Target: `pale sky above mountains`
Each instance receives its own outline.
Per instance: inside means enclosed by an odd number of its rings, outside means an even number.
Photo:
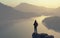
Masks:
[[[0,0],[0,2],[4,3],[5,4],[10,6],[15,7],[21,3],[28,3],[38,6],[42,6],[50,8],[55,8],[60,7],[60,0]]]

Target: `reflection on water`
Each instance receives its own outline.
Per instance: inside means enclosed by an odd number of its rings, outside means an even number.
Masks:
[[[39,16],[41,17],[36,17],[27,19],[23,19],[17,20],[14,22],[13,26],[8,29],[7,27],[7,30],[0,32],[0,37],[3,38],[32,38],[32,34],[34,30],[33,29],[33,23],[35,19],[37,20],[39,24],[38,29],[38,33],[42,33],[42,32],[50,34],[55,36],[55,38],[60,38],[59,34],[60,36],[60,33],[54,31],[46,28],[42,23],[42,20],[48,16]]]

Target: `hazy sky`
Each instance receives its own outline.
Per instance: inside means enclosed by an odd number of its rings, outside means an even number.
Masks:
[[[51,8],[55,8],[60,6],[60,0],[0,0],[0,2],[1,2],[10,6],[14,7],[19,4],[23,2],[25,3],[29,3],[39,6],[43,6]]]

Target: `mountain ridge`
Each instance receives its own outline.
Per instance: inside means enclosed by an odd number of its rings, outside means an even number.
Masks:
[[[46,15],[45,12],[48,13],[49,13],[55,9],[51,8],[48,8],[40,6],[41,7],[30,4],[26,3],[22,3],[15,7],[15,9],[16,9],[23,12],[30,13],[34,13],[42,15]]]
[[[33,12],[37,10],[38,11],[40,11],[42,9],[43,10],[48,8],[43,7],[39,7],[31,4],[26,3],[22,3],[16,7],[15,8],[20,11],[20,10],[25,12],[29,12],[28,11],[30,12],[31,11]],[[41,8],[41,9],[40,10],[40,8]],[[35,10],[34,11],[34,9],[35,9]],[[24,10],[25,10],[26,11],[24,11]],[[30,10],[30,11],[29,11],[29,10]]]

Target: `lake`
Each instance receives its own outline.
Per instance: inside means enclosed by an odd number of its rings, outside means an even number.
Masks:
[[[0,32],[0,38],[32,38],[32,34],[34,31],[33,24],[35,19],[36,19],[39,25],[38,26],[38,33],[46,33],[50,35],[54,35],[55,38],[60,38],[60,33],[58,32],[56,32],[52,29],[48,29],[44,24],[43,26],[42,20],[46,18],[48,16],[41,16],[39,17],[35,17],[23,19],[20,19],[12,21],[10,20],[9,22],[5,23],[6,22],[2,23],[3,25],[4,23],[9,25],[10,26],[3,26],[3,27]],[[11,23],[12,24],[10,24],[10,23]]]

